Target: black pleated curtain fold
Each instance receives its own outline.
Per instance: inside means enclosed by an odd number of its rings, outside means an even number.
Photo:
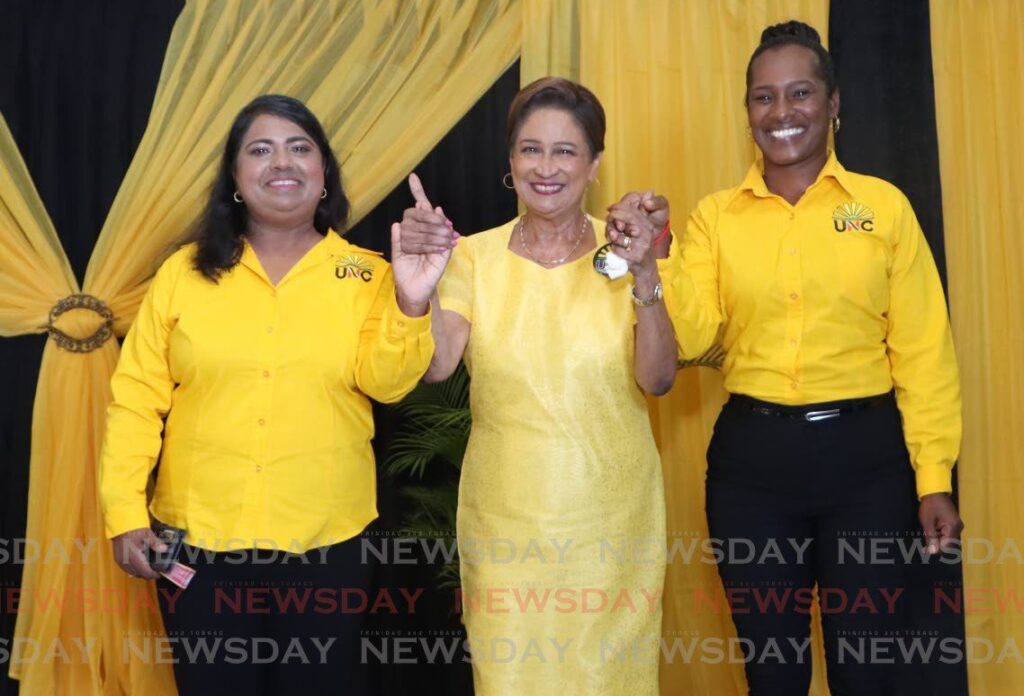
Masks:
[[[936,125],[928,0],[860,0],[856,2],[833,0],[830,5],[829,47],[834,59],[840,91],[841,128],[836,138],[837,155],[847,169],[885,179],[900,188],[910,200],[936,262],[943,286],[947,288],[938,144]],[[962,585],[962,567],[958,564],[938,562],[916,567],[911,583],[919,600],[910,605],[916,633],[902,638],[965,640],[963,615],[938,611],[930,599],[939,588],[948,595]],[[918,693],[938,696],[967,694],[967,668],[965,662],[943,662],[934,659],[927,664],[917,663],[899,693]]]
[[[840,90],[841,129],[836,137],[837,154],[847,169],[880,177],[899,187],[908,196],[927,238],[945,288],[946,279],[941,190],[938,159],[928,0],[861,0],[853,2],[839,0],[830,4],[829,46],[835,62]]]

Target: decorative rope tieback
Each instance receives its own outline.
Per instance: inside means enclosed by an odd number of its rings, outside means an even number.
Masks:
[[[101,300],[91,295],[85,294],[72,294],[58,301],[49,312],[48,322],[45,327],[49,335],[59,347],[74,353],[85,353],[93,351],[103,345],[113,334],[112,327],[114,316],[108,306]],[[102,323],[92,335],[85,338],[75,338],[62,331],[55,326],[55,322],[59,316],[72,309],[83,309],[90,310],[96,313],[103,319]]]

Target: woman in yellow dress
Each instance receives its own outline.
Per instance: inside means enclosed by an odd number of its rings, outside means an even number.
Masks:
[[[630,271],[614,281],[596,272],[592,261],[606,225],[582,212],[581,203],[588,183],[593,180],[603,151],[604,113],[596,97],[584,87],[562,79],[544,78],[524,88],[511,104],[507,135],[511,171],[504,182],[515,189],[526,214],[497,228],[459,239],[440,208],[432,208],[414,176],[409,179],[417,203],[396,226],[404,253],[430,254],[441,264],[451,259],[433,302],[435,354],[425,379],[432,382],[448,377],[463,357],[471,376],[472,429],[462,469],[457,524],[462,573],[462,597],[477,694],[656,694],[664,571],[664,499],[660,463],[648,419],[645,394],[663,394],[673,385],[677,344],[663,303],[653,243],[666,219],[665,199],[635,196],[612,210],[611,247]]]

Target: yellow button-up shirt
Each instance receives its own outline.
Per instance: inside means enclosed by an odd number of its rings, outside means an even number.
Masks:
[[[108,537],[149,525],[146,504],[147,478],[160,457],[151,512],[160,521],[187,529],[187,543],[217,551],[256,547],[301,551],[351,538],[377,516],[374,459],[370,443],[374,430],[370,399],[395,402],[413,388],[428,366],[433,350],[429,316],[409,319],[398,308],[390,266],[384,259],[329,232],[275,286],[270,282],[251,247],[246,243],[240,262],[214,284],[192,269],[193,246],[180,250],[160,266],[126,338],[114,377],[100,472],[101,495]]]
[[[878,178],[847,172],[831,154],[826,165],[795,206],[767,190],[759,163],[754,163],[740,186],[705,197],[690,216],[684,237],[658,265],[664,280],[667,305],[683,358],[694,358],[708,349],[719,334],[725,352],[724,369],[726,390],[781,404],[806,404],[877,395],[894,387],[920,495],[951,490],[951,470],[959,451],[961,432],[959,380],[944,296],[932,255],[908,200],[896,187]]]

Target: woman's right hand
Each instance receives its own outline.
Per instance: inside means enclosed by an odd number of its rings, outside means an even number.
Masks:
[[[405,210],[402,222],[392,224],[392,250],[391,264],[395,281],[398,306],[408,316],[421,316],[426,313],[431,299],[449,260],[458,235],[440,207],[433,209],[416,174],[410,174],[409,185],[416,202],[415,207]]]
[[[167,551],[167,546],[148,528],[140,528],[126,532],[112,538],[113,552],[115,561],[121,569],[129,575],[154,580],[161,576],[150,566],[146,553],[146,549],[153,549],[159,552]]]

